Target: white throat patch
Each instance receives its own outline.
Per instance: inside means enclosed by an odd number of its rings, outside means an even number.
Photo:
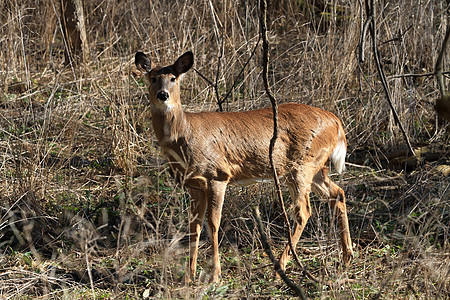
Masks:
[[[174,107],[174,104],[169,101],[170,100],[164,101],[157,100],[157,103],[151,105],[153,109],[159,110],[163,112],[167,112],[171,111]]]

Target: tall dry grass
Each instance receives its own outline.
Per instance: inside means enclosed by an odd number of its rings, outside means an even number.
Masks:
[[[274,281],[272,269],[261,248],[251,211],[252,206],[259,205],[274,249],[281,250],[286,241],[286,234],[271,185],[258,185],[243,189],[232,188],[227,194],[221,232],[223,283],[220,287],[207,285],[209,248],[206,235],[202,235],[198,282],[187,291],[180,284],[187,253],[185,246],[189,197],[171,179],[152,133],[148,105],[142,80],[132,75],[133,56],[137,50],[146,51],[155,63],[170,63],[187,49],[195,52],[195,68],[216,85],[217,91],[194,71],[184,78],[182,100],[188,111],[217,110],[217,94],[222,97],[232,90],[224,105],[224,110],[235,111],[268,106],[260,76],[260,50],[251,58],[251,53],[258,42],[259,27],[257,1],[84,1],[91,60],[85,64],[64,65],[64,49],[57,1],[6,0],[0,3],[0,257],[0,297],[85,298],[196,297],[286,297],[291,294],[281,283]],[[437,170],[448,163],[448,125],[437,120],[432,108],[438,93],[433,77],[395,78],[398,74],[431,72],[443,37],[448,7],[444,1],[392,1],[377,3],[378,41],[383,64],[396,108],[414,146],[429,145],[420,158],[409,165],[408,159],[396,156],[405,149],[403,138],[394,122],[376,72],[368,35],[365,44],[365,61],[359,64],[357,47],[365,14],[358,1],[298,1],[284,0],[269,5],[270,78],[275,96],[282,102],[301,102],[331,110],[343,120],[349,144],[349,161],[360,166],[349,165],[341,184],[347,192],[350,224],[358,255],[348,270],[341,268],[335,229],[327,205],[313,197],[313,216],[305,231],[299,251],[305,263],[323,282],[316,283],[304,279],[294,264],[288,274],[304,286],[311,298],[445,298],[449,291],[449,179]]]

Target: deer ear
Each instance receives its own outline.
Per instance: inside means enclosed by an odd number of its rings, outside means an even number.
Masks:
[[[194,61],[194,57],[192,52],[188,51],[178,58],[172,67],[177,74],[178,76],[188,71],[192,66]]]
[[[148,72],[152,69],[151,62],[149,58],[142,52],[136,52],[135,57],[135,64],[137,68],[140,68]]]

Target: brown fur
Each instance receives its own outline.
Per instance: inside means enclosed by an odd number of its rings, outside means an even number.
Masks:
[[[192,53],[188,52],[179,58],[172,66],[155,68],[149,71],[150,62],[144,54],[136,53],[136,65],[147,69],[146,80],[149,87],[153,128],[164,153],[177,179],[186,186],[192,196],[190,227],[190,261],[188,265],[185,278],[187,282],[195,275],[199,238],[204,215],[207,213],[207,220],[212,242],[213,264],[210,280],[215,282],[219,280],[220,268],[218,245],[218,232],[225,191],[228,184],[245,185],[261,179],[270,179],[272,175],[269,159],[269,143],[273,133],[272,110],[268,108],[244,112],[211,112],[187,113],[182,110],[180,99],[180,83],[181,75],[188,71],[193,63]],[[340,120],[331,113],[308,105],[291,103],[279,105],[279,133],[273,155],[279,176],[285,178],[295,205],[296,223],[292,239],[293,245],[297,244],[306,223],[311,214],[309,195],[311,190],[329,201],[338,218],[345,261],[347,262],[353,253],[348,224],[344,191],[329,179],[326,164],[336,147],[341,143],[346,147],[345,135]],[[284,270],[289,258],[289,245],[279,260]],[[162,90],[170,96],[164,101],[158,98],[158,94]]]

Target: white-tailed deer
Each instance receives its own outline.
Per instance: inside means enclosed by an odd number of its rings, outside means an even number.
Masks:
[[[272,178],[272,170],[269,163],[269,144],[273,134],[272,108],[266,108],[243,112],[209,112],[189,113],[183,111],[180,99],[180,81],[183,76],[193,65],[193,52],[187,52],[177,59],[174,64],[164,67],[159,66],[151,67],[150,61],[144,53],[138,51],[135,56],[135,64],[146,72],[144,76],[149,92],[153,128],[163,152],[166,157],[175,176],[188,190],[191,196],[190,243],[190,257],[185,276],[186,283],[195,276],[200,233],[204,216],[206,212],[213,253],[212,269],[210,275],[210,281],[218,282],[221,273],[218,244],[218,233],[225,192],[227,185],[247,185]],[[293,247],[297,244],[306,223],[311,214],[309,195],[311,190],[329,201],[338,218],[344,260],[346,264],[353,254],[346,209],[344,191],[328,178],[327,161],[331,160],[339,173],[343,172],[346,153],[346,138],[341,122],[334,114],[308,105],[291,103],[279,105],[279,133],[273,155],[278,174],[287,184],[295,209],[296,223],[292,239]],[[290,249],[288,244],[279,260],[283,270],[288,262]]]

